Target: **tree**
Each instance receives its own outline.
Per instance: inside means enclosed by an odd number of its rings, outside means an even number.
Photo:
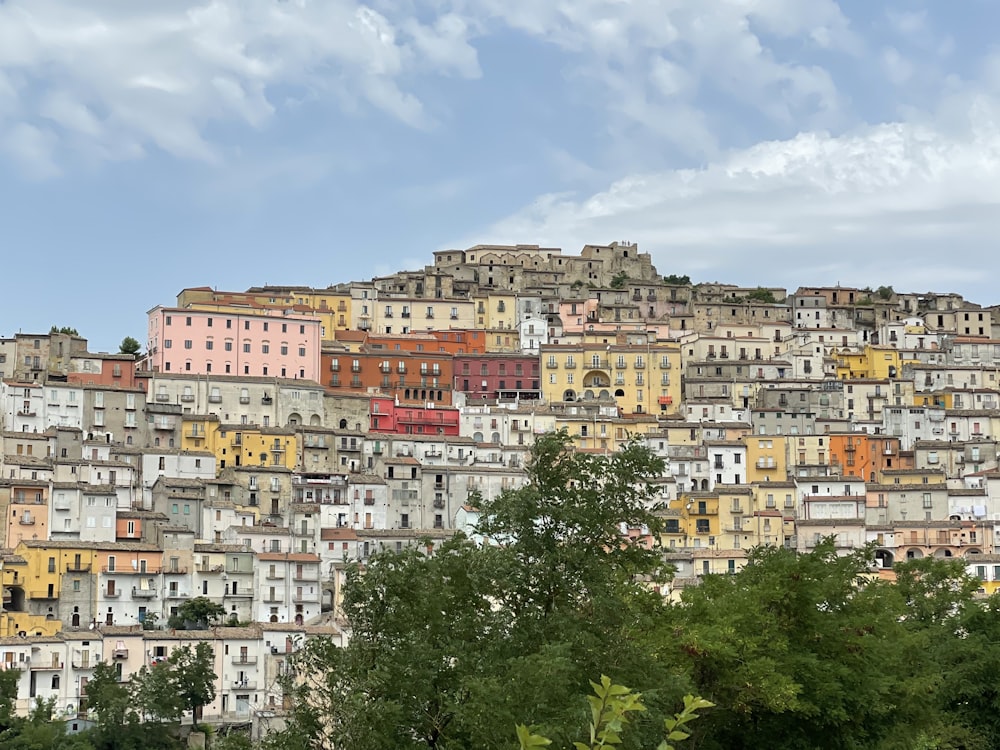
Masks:
[[[133,337],[129,336],[125,336],[122,341],[119,348],[120,353],[132,355],[135,355],[139,353],[141,349],[141,345],[139,341]]]
[[[691,278],[687,275],[679,275],[671,274],[663,277],[663,282],[668,285],[683,286],[687,286],[691,285]]]
[[[200,722],[202,708],[213,700],[216,694],[215,685],[217,677],[214,671],[214,653],[212,647],[206,642],[202,641],[195,644],[194,648],[188,645],[175,649],[169,657],[168,662],[174,672],[179,696],[184,709],[191,711],[195,723]]]
[[[50,334],[62,334],[74,336],[78,336],[79,332],[74,328],[65,326],[63,327],[58,327],[54,325],[50,327]]]
[[[176,629],[192,630],[197,629],[206,629],[217,621],[225,614],[225,608],[221,605],[204,596],[199,596],[185,601],[179,606],[176,614],[170,616],[168,623],[169,627]]]
[[[750,300],[771,304],[775,304],[777,301],[772,291],[762,287],[758,287],[748,293],[747,298]]]
[[[610,282],[610,287],[616,289],[620,289],[625,286],[629,279],[628,275],[623,271],[615,274]]]
[[[578,699],[591,674],[608,674],[643,691],[647,711],[629,738],[638,747],[662,739],[663,720],[673,714],[687,684],[668,662],[649,658],[657,629],[664,624],[670,608],[648,584],[663,574],[661,558],[646,538],[630,542],[622,527],[656,531],[655,497],[649,480],[662,473],[663,463],[636,443],[609,457],[577,452],[565,432],[540,437],[533,449],[525,486],[491,499],[478,498],[482,520],[478,531],[491,541],[479,547],[460,535],[427,553],[424,547],[379,553],[348,573],[342,606],[352,635],[346,647],[315,637],[291,658],[292,674],[285,684],[292,707],[285,730],[268,740],[271,748],[386,750],[398,748],[508,748],[512,725],[527,720],[555,742],[570,742],[586,725]]]
[[[18,668],[0,670],[0,732],[14,725],[15,709],[21,672]]]
[[[87,684],[87,699],[89,711],[95,715],[98,726],[108,732],[119,730],[131,716],[134,721],[136,717],[127,686],[121,682],[117,671],[111,663],[101,661],[95,666],[92,677]]]
[[[890,300],[895,293],[892,286],[880,286],[876,291],[876,293],[880,299],[885,300]]]
[[[746,568],[732,576],[706,576],[701,586],[685,590],[679,620],[667,636],[665,656],[686,662],[697,692],[716,703],[716,709],[699,726],[700,746],[707,749],[777,747],[793,750],[809,748],[912,748],[933,722],[936,678],[929,662],[920,656],[924,642],[917,627],[907,624],[908,607],[899,587],[870,577],[871,549],[839,557],[832,538],[805,555],[783,548],[765,547],[752,550]]]
[[[140,714],[141,719],[160,723],[177,722],[184,713],[185,703],[181,695],[182,688],[176,671],[170,661],[163,661],[148,665],[144,665],[132,675],[130,682],[130,698]]]

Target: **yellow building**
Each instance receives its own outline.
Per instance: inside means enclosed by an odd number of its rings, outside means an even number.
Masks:
[[[560,410],[554,411],[555,430],[565,429],[571,438],[575,447],[582,450],[606,451],[613,452],[622,448],[635,436],[656,432],[659,426],[654,415],[641,417],[625,418],[605,413],[595,405],[590,411],[576,410],[571,413]],[[609,405],[602,410],[605,412],[616,407]]]
[[[14,635],[24,632],[31,634],[52,635],[60,631],[62,624],[58,617],[50,617],[57,602],[64,593],[64,587],[69,586],[71,590],[65,591],[66,597],[81,596],[81,609],[85,612],[92,610],[93,598],[92,585],[95,568],[95,552],[83,542],[72,543],[32,540],[19,543],[12,554],[3,558],[3,579],[4,611],[0,616],[0,637]]]
[[[767,482],[784,482],[787,478],[788,437],[776,435],[748,435],[744,438],[747,448],[747,483],[751,484]]]
[[[900,352],[894,348],[868,345],[862,352],[855,352],[847,350],[836,351],[835,356],[837,362],[836,373],[837,379],[883,379],[900,377],[902,363]]]
[[[243,466],[278,467],[291,470],[296,467],[298,452],[298,440],[294,431],[278,427],[266,427],[248,424],[221,424],[215,417],[184,415],[182,446],[184,450],[207,451],[215,455],[218,469]]]
[[[899,484],[904,485],[938,485],[946,483],[947,478],[945,472],[939,469],[922,468],[892,469],[886,468],[879,472],[878,483],[889,485]]]
[[[542,382],[543,397],[551,404],[573,402],[614,401],[623,414],[678,414],[681,397],[680,350],[677,345],[659,343],[646,346],[617,344],[544,345],[539,349],[543,373]]]
[[[490,292],[474,295],[472,299],[475,310],[474,324],[477,329],[517,329],[517,296],[512,293]]]
[[[815,474],[820,473],[816,468],[829,466],[831,454],[829,437],[825,435],[795,435],[786,437],[787,446],[788,470],[793,475],[797,475],[799,469],[806,469],[808,474]]]

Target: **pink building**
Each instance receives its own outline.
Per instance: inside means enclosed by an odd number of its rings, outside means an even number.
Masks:
[[[373,397],[371,401],[370,424],[371,431],[383,434],[396,434],[400,435],[413,434],[432,436],[459,436],[460,419],[459,409],[450,407],[427,408],[396,404],[394,398],[380,397]]]
[[[304,379],[318,382],[320,374],[321,324],[316,318],[262,312],[253,314],[235,314],[157,306],[148,312],[148,348],[147,369],[158,372],[243,375]]]

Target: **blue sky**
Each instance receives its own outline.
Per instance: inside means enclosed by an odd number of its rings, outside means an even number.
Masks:
[[[575,253],[584,242],[636,241],[664,273],[688,273],[696,280],[785,285],[833,283],[960,291],[984,305],[1000,302],[993,289],[1000,218],[1000,56],[991,32],[1000,26],[1000,4],[987,0],[944,3],[807,0],[270,0],[5,0],[0,5],[0,252],[3,263],[0,335],[72,324],[99,349],[113,349],[125,334],[143,338],[146,309],[173,301],[181,287],[205,285],[232,290],[266,282],[323,285],[425,265],[433,250],[485,242],[555,244]]]

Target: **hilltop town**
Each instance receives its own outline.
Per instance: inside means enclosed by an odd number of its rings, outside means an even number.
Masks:
[[[279,683],[290,653],[310,635],[343,636],[338,607],[347,568],[380,550],[436,545],[458,531],[474,534],[477,500],[523,484],[525,460],[537,435],[565,429],[579,451],[611,453],[632,439],[641,441],[666,462],[658,487],[665,527],[660,541],[678,573],[662,593],[672,598],[705,575],[736,572],[756,545],[778,545],[806,552],[829,536],[843,552],[875,544],[873,569],[887,578],[898,559],[961,558],[988,594],[1000,583],[1000,384],[1000,339],[992,337],[1000,312],[949,293],[903,293],[888,287],[741,287],[663,275],[635,244],[586,245],[577,255],[535,246],[482,246],[437,252],[424,269],[320,288],[261,286],[238,292],[191,286],[147,313],[147,341],[141,355],[90,352],[87,340],[69,330],[0,338],[0,495],[3,599],[0,640],[4,663],[22,668],[18,707],[24,713],[34,699],[54,697],[59,717],[85,722],[87,678],[98,660],[112,662],[124,677],[193,638],[212,642],[220,685],[205,718],[266,725],[287,709]],[[169,627],[185,602],[201,595],[224,607],[223,626],[195,631]]]

